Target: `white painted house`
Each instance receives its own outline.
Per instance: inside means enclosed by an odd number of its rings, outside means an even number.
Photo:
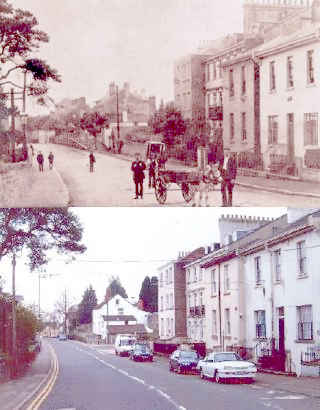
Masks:
[[[278,365],[282,363],[283,370],[301,375],[320,375],[320,273],[319,269],[320,229],[320,211],[313,212],[309,209],[304,211],[306,215],[301,216],[302,209],[298,213],[288,210],[288,223],[286,227],[276,232],[268,239],[254,243],[241,252],[241,256],[245,259],[244,267],[245,297],[246,346],[254,349],[254,354],[269,361],[272,353]],[[318,359],[317,365],[311,366],[311,361]]]
[[[100,336],[105,341],[107,337],[107,325],[119,325],[119,319],[122,315],[126,320],[121,321],[121,324],[125,325],[140,324],[144,325],[149,333],[152,330],[147,328],[147,323],[150,313],[139,309],[127,300],[119,295],[117,295],[110,299],[108,303],[104,302],[99,305],[93,310],[92,315],[92,329],[93,333]],[[106,320],[107,317],[113,319],[111,320]]]
[[[320,78],[320,3],[314,1],[313,24],[306,24],[304,28],[290,35],[278,37],[264,44],[254,52],[260,65],[260,112],[261,134],[261,149],[264,159],[264,163],[268,168],[273,163],[281,164],[286,163],[288,167],[286,172],[300,176],[305,179],[320,180],[320,137],[319,133],[320,117],[319,102]]]

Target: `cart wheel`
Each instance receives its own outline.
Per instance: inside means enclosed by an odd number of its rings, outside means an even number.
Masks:
[[[194,195],[194,189],[192,185],[185,182],[183,182],[181,186],[181,189],[184,200],[188,203],[189,202],[193,199]]]
[[[156,180],[155,187],[155,193],[158,203],[163,204],[166,202],[167,194],[167,188],[165,182],[161,179],[163,178],[159,178]]]

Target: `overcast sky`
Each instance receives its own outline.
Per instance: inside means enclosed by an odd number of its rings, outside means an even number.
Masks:
[[[85,229],[84,242],[88,248],[86,254],[79,256],[74,263],[66,265],[60,257],[53,259],[46,268],[47,274],[60,274],[50,279],[41,279],[41,307],[46,311],[52,311],[55,301],[59,298],[66,287],[70,303],[79,303],[86,288],[91,284],[96,291],[99,303],[103,299],[110,275],[118,275],[129,297],[138,297],[142,282],[146,275],[152,276],[157,274],[157,268],[170,260],[175,259],[180,251],[191,251],[197,247],[219,242],[218,219],[223,213],[269,217],[277,217],[287,212],[285,208],[273,208],[235,208],[231,209],[215,208],[85,208],[73,208],[73,212],[78,215]],[[29,272],[22,259],[17,259],[17,277],[16,281],[17,293],[23,296],[27,304],[38,304],[38,274]],[[11,291],[11,266],[8,262],[2,261],[0,273],[6,280],[5,291]]]
[[[201,40],[215,39],[229,33],[242,31],[242,0],[229,0],[225,2],[218,0],[62,0],[10,0],[14,7],[30,10],[38,19],[40,28],[50,35],[50,43],[42,45],[38,56],[44,58],[53,66],[57,68],[63,79],[63,83],[52,87],[49,94],[58,101],[65,97],[72,98],[86,96],[89,103],[105,95],[108,84],[113,80],[122,86],[124,81],[130,81],[133,88],[146,90],[147,95],[156,95],[158,103],[162,97],[167,101],[173,98],[173,62],[176,57],[184,55],[194,50]]]

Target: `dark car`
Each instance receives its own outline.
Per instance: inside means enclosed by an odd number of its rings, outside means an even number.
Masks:
[[[143,344],[135,344],[129,354],[129,358],[132,360],[137,361],[153,361],[153,355],[150,349],[147,345]]]
[[[169,370],[172,371],[177,371],[178,373],[197,372],[197,366],[199,359],[199,358],[198,354],[194,351],[177,350],[171,354],[169,361]]]

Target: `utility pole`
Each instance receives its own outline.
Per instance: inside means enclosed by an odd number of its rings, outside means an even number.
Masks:
[[[64,303],[64,334],[67,335],[67,291],[65,287]]]
[[[16,303],[15,282],[15,275],[16,261],[16,257],[15,253],[13,253],[12,260],[12,345],[13,367],[13,372],[14,376],[16,374],[17,366],[17,349],[16,330]]]
[[[26,82],[27,72],[25,69],[24,74],[24,80],[23,91],[23,95],[22,100],[23,98],[23,137],[24,135],[23,141],[23,145],[24,151],[26,154],[27,157],[28,155],[27,147],[26,132]]]
[[[14,94],[14,90],[12,87],[10,91],[11,109],[11,130],[12,136],[11,134],[12,153],[12,161],[15,162],[15,134],[14,136],[15,130],[15,115]]]
[[[120,139],[120,134],[119,117],[119,101],[118,90],[118,86],[116,86],[116,94],[117,110],[117,132],[118,142]]]

